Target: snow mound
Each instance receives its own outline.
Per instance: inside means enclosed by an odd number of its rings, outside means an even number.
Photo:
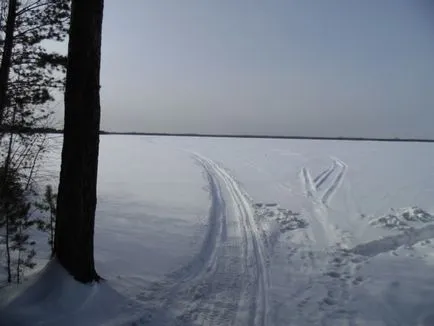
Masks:
[[[127,299],[113,289],[105,282],[90,284],[81,284],[74,280],[56,261],[52,261],[31,281],[5,293],[6,297],[0,305],[0,326],[13,325],[103,325],[118,325],[128,323],[140,313],[140,305]]]
[[[294,212],[288,209],[281,208],[275,203],[265,203],[267,204],[259,203],[254,204],[256,216],[260,219],[270,219],[275,221],[278,223],[280,231],[282,232],[290,231],[302,228],[306,228],[308,224],[305,220],[300,217],[300,213]]]
[[[417,226],[417,224],[424,223],[429,223],[434,221],[434,215],[432,215],[422,209],[418,207],[408,207],[410,208],[392,209],[385,215],[381,216],[377,218],[372,218],[369,223],[373,226],[382,227],[392,229],[402,230]]]

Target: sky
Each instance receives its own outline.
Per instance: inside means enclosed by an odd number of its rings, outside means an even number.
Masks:
[[[116,131],[281,135],[288,136],[411,137],[434,138],[434,4],[429,0],[266,0],[123,0],[105,0],[103,30],[101,78],[102,130]],[[59,107],[58,117],[63,109]]]

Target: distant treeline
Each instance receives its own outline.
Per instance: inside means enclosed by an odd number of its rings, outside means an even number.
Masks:
[[[326,137],[304,136],[281,136],[259,135],[248,135],[214,134],[181,133],[155,133],[133,132],[115,132],[101,131],[100,134],[111,135],[126,135],[149,136],[166,136],[189,137],[223,138],[242,138],[265,139],[290,139],[313,140],[333,140],[356,141],[370,141],[393,142],[434,142],[434,139],[408,138],[381,138],[359,137]]]
[[[101,130],[100,135],[125,135],[148,136],[165,136],[188,137],[222,138],[241,138],[264,139],[289,139],[312,140],[332,140],[355,141],[365,141],[388,142],[426,142],[433,143],[434,139],[410,138],[401,138],[397,137],[393,138],[382,138],[360,137],[326,137],[304,136],[281,136],[259,135],[248,135],[214,134],[183,133],[156,133],[134,132],[114,132]],[[45,133],[62,134],[64,130],[53,128],[13,128],[6,126],[0,126],[0,133],[5,132],[28,133]]]

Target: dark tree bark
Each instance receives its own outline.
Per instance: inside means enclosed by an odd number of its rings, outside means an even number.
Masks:
[[[55,238],[55,254],[59,262],[76,280],[85,283],[99,280],[94,264],[94,228],[96,203],[100,118],[100,61],[103,8],[103,0],[73,0],[72,4],[68,51],[65,97],[65,115],[64,134],[60,180],[58,192],[56,229]]]
[[[17,6],[17,0],[9,0],[8,9],[8,13],[6,23],[5,39],[4,41],[3,52],[0,69],[0,126],[3,122],[4,116],[4,112],[6,105],[6,100],[9,77],[10,68],[11,68],[13,44],[14,42],[14,32],[17,13],[16,14]]]

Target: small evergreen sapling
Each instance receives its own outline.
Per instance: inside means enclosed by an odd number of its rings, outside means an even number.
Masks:
[[[30,240],[29,230],[35,223],[32,219],[29,212],[31,205],[27,202],[25,191],[20,180],[20,175],[13,169],[9,171],[9,178],[2,178],[5,182],[3,185],[3,195],[0,199],[0,227],[5,231],[5,236],[0,239],[2,244],[5,244],[5,250],[7,259],[6,264],[6,268],[8,277],[7,281],[12,283],[13,273],[15,270],[16,282],[19,283],[25,268],[32,268],[35,266],[33,259],[36,254],[34,248],[35,242]],[[4,176],[4,170],[0,168],[0,176]]]
[[[26,232],[34,225],[34,221],[30,219],[29,208],[30,210],[30,204],[26,204],[21,207],[17,212],[17,218],[13,220],[13,226],[14,230],[10,239],[10,248],[15,254],[15,258],[12,262],[15,264],[16,282],[20,283],[21,278],[25,269],[30,267],[30,269],[34,268],[36,264],[34,263],[33,259],[36,254],[36,252],[34,248],[35,242],[30,240],[30,235]]]
[[[36,222],[38,229],[44,232],[48,233],[48,243],[51,249],[52,255],[54,251],[55,219],[56,213],[56,207],[57,195],[53,193],[52,186],[47,184],[45,191],[44,196],[41,202],[35,203],[35,205],[40,211],[44,213],[48,213],[46,217],[37,219]]]

